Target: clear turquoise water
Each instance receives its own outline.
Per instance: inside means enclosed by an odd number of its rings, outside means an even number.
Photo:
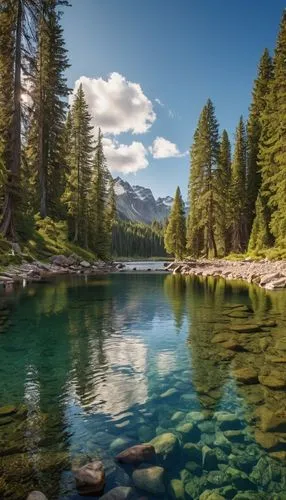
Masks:
[[[241,386],[233,375],[234,368],[249,367],[265,370],[267,350],[272,354],[276,342],[286,337],[286,292],[274,294],[238,283],[228,284],[223,281],[148,273],[144,274],[118,274],[88,278],[61,278],[46,284],[37,284],[2,293],[0,317],[0,406],[15,405],[18,412],[0,426],[0,498],[23,499],[32,488],[40,489],[51,499],[78,499],[71,468],[95,458],[103,460],[107,475],[106,492],[115,486],[132,484],[132,469],[118,466],[114,461],[115,454],[133,444],[146,441],[165,432],[172,432],[178,437],[178,448],[166,461],[158,459],[165,468],[165,498],[171,498],[170,482],[177,477],[184,485],[186,499],[197,499],[206,490],[218,490],[224,498],[236,498],[237,492],[249,492],[240,498],[284,499],[286,483],[285,459],[274,457],[272,451],[286,452],[286,428],[266,435],[276,436],[280,442],[266,451],[254,433],[260,430],[257,414],[261,406],[285,410],[285,389],[275,389],[259,385]],[[275,328],[264,328],[249,339],[248,350],[235,353],[210,342],[216,333],[228,330],[230,323],[261,322],[269,319],[278,322]],[[208,463],[197,458],[192,470],[187,470],[186,465],[189,461],[183,445],[191,440],[180,432],[178,425],[193,421],[197,434],[191,437],[200,450],[206,445],[218,455]],[[222,433],[218,419],[221,411],[236,418],[236,435],[229,436],[228,445],[219,445],[217,439]],[[248,305],[253,311],[244,312],[241,318],[230,318],[229,313],[243,308],[235,309],[238,304]],[[273,368],[284,374],[286,365],[279,362]],[[138,497],[160,498],[147,492],[138,492]]]

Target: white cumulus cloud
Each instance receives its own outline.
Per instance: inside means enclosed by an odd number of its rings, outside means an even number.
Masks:
[[[134,134],[146,133],[152,125],[156,118],[152,103],[144,93],[140,84],[128,81],[125,77],[116,72],[110,74],[106,80],[102,78],[90,78],[82,76],[76,81],[73,96],[81,83],[85,94],[91,116],[95,127],[101,126],[103,133],[117,135],[124,132],[130,132]],[[71,96],[71,103],[74,97]]]
[[[137,171],[148,167],[148,161],[147,157],[148,151],[141,142],[133,141],[130,145],[122,144],[115,140],[110,139],[105,137],[103,141],[104,152],[106,157],[108,166],[111,172],[120,172],[125,174],[138,172]]]
[[[157,137],[153,142],[152,146],[149,149],[149,150],[155,159],[160,159],[174,157],[178,157],[185,156],[186,153],[181,153],[178,148],[176,144],[168,140],[163,137]]]

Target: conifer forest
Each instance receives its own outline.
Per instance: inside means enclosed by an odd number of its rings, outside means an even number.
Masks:
[[[249,252],[258,255],[271,248],[278,252],[286,250],[286,154],[285,150],[286,110],[286,13],[283,14],[274,54],[265,49],[259,63],[247,117],[238,117],[234,141],[227,131],[220,129],[214,104],[209,97],[201,112],[190,149],[190,169],[188,191],[190,210],[186,214],[179,187],[176,192],[170,216],[160,228],[152,226],[145,228],[135,223],[117,220],[113,181],[105,156],[101,129],[95,133],[83,88],[79,87],[69,107],[68,100],[71,91],[68,87],[65,73],[70,64],[61,19],[64,10],[71,7],[67,0],[1,0],[0,23],[0,198],[1,219],[0,228],[3,249],[6,240],[20,243],[28,253],[39,246],[39,239],[48,232],[47,227],[53,224],[65,241],[94,253],[97,257],[105,259],[113,255],[163,256],[166,252],[177,257],[218,257]]]

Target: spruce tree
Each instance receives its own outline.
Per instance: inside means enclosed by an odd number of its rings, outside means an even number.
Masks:
[[[20,180],[21,155],[22,109],[21,94],[24,88],[23,81],[27,66],[34,57],[34,46],[32,41],[36,34],[36,20],[38,15],[40,0],[2,0],[0,12],[0,68],[1,72],[0,83],[0,102],[3,107],[0,112],[2,162],[5,166],[5,176],[4,197],[0,230],[4,235],[12,239],[16,239],[16,215],[19,204],[19,196],[21,191]]]
[[[197,128],[194,135],[194,140],[191,152],[191,166],[189,186],[190,213],[188,219],[187,247],[191,255],[198,257],[200,254],[217,256],[217,245],[215,235],[216,216],[218,209],[218,201],[217,170],[219,155],[219,139],[218,124],[215,115],[215,110],[212,101],[209,99],[203,109],[200,116]]]
[[[247,210],[248,234],[250,232],[255,214],[255,205],[261,183],[261,176],[258,156],[259,150],[259,142],[261,137],[262,123],[262,118],[266,105],[266,100],[269,90],[269,86],[273,73],[273,69],[272,60],[267,49],[265,49],[259,64],[257,79],[255,80],[252,95],[252,99],[247,126],[248,155],[247,162]]]
[[[164,239],[166,251],[170,254],[174,255],[176,259],[182,259],[185,253],[186,241],[186,226],[184,205],[179,186],[177,188],[168,223],[166,230]]]
[[[247,148],[245,127],[243,117],[240,117],[239,123],[236,129],[235,140],[235,145],[233,161],[231,166],[232,172],[231,185],[232,225],[232,251],[237,253],[241,252],[245,249],[247,240],[246,223],[246,148]]]
[[[268,208],[269,227],[277,245],[284,247],[286,246],[286,162],[285,141],[286,119],[286,11],[284,11],[275,50],[273,78],[271,82],[265,112],[262,118],[262,131],[260,145],[260,162],[262,174],[262,179],[261,194]]]
[[[253,223],[251,235],[249,241],[248,247],[248,251],[252,252],[253,251],[258,252],[270,246],[271,242],[271,237],[269,233],[268,225],[267,208],[260,194],[259,193],[256,202],[255,211],[256,215]]]
[[[64,146],[65,114],[67,105],[66,100],[69,90],[66,83],[65,71],[69,66],[63,36],[63,30],[60,24],[60,15],[56,9],[61,5],[67,5],[67,1],[59,0],[42,0],[41,14],[39,18],[38,37],[39,41],[38,46],[35,73],[35,82],[32,94],[33,104],[33,113],[29,135],[29,142],[27,150],[28,155],[27,160],[30,165],[30,171],[37,181],[38,191],[38,210],[42,218],[49,216],[58,219],[62,217],[63,213],[60,201],[64,190],[65,172],[63,167],[64,163]]]
[[[220,145],[219,157],[217,173],[217,196],[218,202],[217,225],[217,229],[218,241],[220,245],[222,254],[225,255],[229,253],[231,244],[231,204],[232,206],[231,197],[231,146],[227,131],[223,129]]]
[[[91,185],[93,162],[93,127],[91,124],[91,117],[89,113],[82,86],[81,84],[74,98],[70,116],[70,151],[67,158],[68,168],[65,191],[63,195],[63,200],[66,205],[69,225],[71,229],[69,236],[76,243],[88,248],[89,244],[89,204]]]
[[[95,152],[93,166],[93,179],[90,200],[91,211],[90,209],[91,230],[93,241],[93,246],[96,253],[99,257],[103,258],[108,254],[110,246],[109,227],[107,221],[108,216],[107,212],[108,200],[108,190],[107,186],[110,176],[107,166],[103,148],[103,136],[99,127],[98,135],[95,147]]]

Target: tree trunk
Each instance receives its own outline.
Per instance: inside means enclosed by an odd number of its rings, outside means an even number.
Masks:
[[[44,94],[42,73],[43,71],[43,54],[42,39],[42,35],[40,32],[40,44],[39,51],[40,55],[39,60],[39,114],[38,121],[39,119],[38,140],[38,169],[39,175],[40,197],[40,214],[43,219],[47,216],[47,175],[46,168],[44,160],[44,122],[43,99],[43,94]],[[42,19],[42,23],[44,22]]]
[[[10,153],[11,153],[7,167],[8,173],[8,181],[1,224],[0,227],[0,232],[11,239],[16,239],[15,220],[16,194],[19,190],[19,179],[21,156],[21,49],[22,27],[22,17],[23,13],[22,8],[22,0],[18,0],[17,9],[16,29],[15,48],[14,84],[13,97],[13,113],[11,129],[11,136]]]

